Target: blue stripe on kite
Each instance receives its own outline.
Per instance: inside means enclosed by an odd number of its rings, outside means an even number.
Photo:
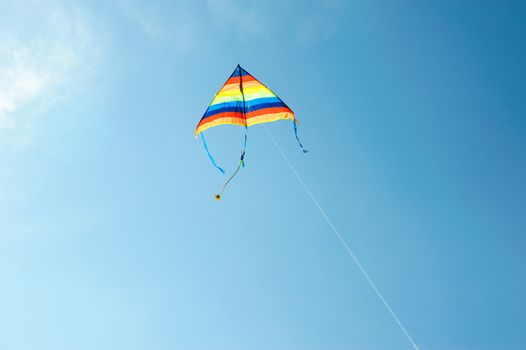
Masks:
[[[234,106],[232,107],[224,107],[215,109],[211,111],[209,109],[204,115],[203,119],[212,116],[216,114],[227,112],[234,112],[243,113],[243,106]],[[279,107],[285,107],[284,103],[280,101],[276,102],[266,103],[260,103],[255,105],[247,106],[246,110],[247,114],[249,112],[256,111],[261,109]]]
[[[240,71],[241,71],[241,75],[244,76],[248,75],[248,74],[245,70],[236,68],[236,70],[234,72],[231,76],[232,77],[236,77],[240,75]]]
[[[242,101],[235,101],[231,102],[225,102],[219,103],[212,105],[210,105],[208,109],[205,113],[205,114],[211,111],[213,111],[221,108],[232,107],[238,107],[238,106],[242,108]]]
[[[243,107],[241,106],[237,106],[233,107],[229,107],[219,108],[211,111],[207,111],[203,117],[203,119],[207,118],[214,115],[226,112],[234,112],[243,113]]]
[[[247,100],[246,103],[247,109],[250,108],[255,105],[262,103],[275,103],[282,102],[279,98],[275,97],[270,97],[268,98],[262,98],[250,100]],[[207,112],[215,110],[220,108],[231,107],[242,106],[242,101],[235,101],[231,102],[225,102],[214,104],[209,106]]]
[[[282,101],[278,101],[276,102],[264,103],[260,103],[251,105],[247,105],[247,112],[250,112],[259,110],[267,108],[282,107],[286,107],[286,106]]]
[[[251,108],[253,106],[264,103],[282,103],[282,102],[279,98],[275,97],[268,97],[266,98],[259,98],[245,101],[247,108]]]

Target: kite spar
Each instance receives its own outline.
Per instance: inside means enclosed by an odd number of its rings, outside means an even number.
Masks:
[[[211,162],[220,172],[225,173],[222,167],[217,164],[208,147],[203,132],[208,129],[219,125],[230,124],[244,127],[244,138],[239,162],[237,167],[225,183],[219,193],[215,195],[216,200],[220,200],[223,192],[230,182],[244,165],[247,140],[247,130],[249,126],[285,119],[292,121],[296,139],[303,152],[307,154],[307,151],[299,140],[297,127],[298,121],[295,117],[293,111],[273,92],[239,65],[238,64],[234,71],[213,99],[197,126],[195,132],[196,137],[200,135],[206,152]]]

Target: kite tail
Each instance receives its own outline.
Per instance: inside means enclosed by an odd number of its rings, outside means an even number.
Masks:
[[[220,200],[223,193],[225,189],[230,182],[236,175],[239,171],[241,167],[245,167],[244,159],[246,151],[247,137],[247,128],[245,125],[245,129],[243,147],[241,152],[240,161],[236,169],[233,173],[228,179],[223,186],[220,192],[214,196],[216,200]]]
[[[245,151],[246,153],[247,137],[247,126],[245,126],[244,131],[244,139],[243,148],[241,153],[240,162],[243,168],[244,167],[245,167],[244,161]]]
[[[223,193],[225,189],[229,183],[235,176],[239,171],[241,167],[244,167],[244,154],[242,153],[239,164],[234,172],[228,179],[223,186],[220,192],[218,192],[220,193],[215,195],[216,200],[220,200]]]
[[[300,140],[298,136],[297,123],[295,119],[294,118],[293,123],[295,136],[301,149],[302,149],[303,153],[307,153],[308,151],[309,150],[305,149]]]
[[[214,167],[216,167],[220,172],[224,174],[225,172],[221,167],[217,165],[214,159],[209,150],[206,142],[203,133],[200,133],[203,144],[208,156]]]

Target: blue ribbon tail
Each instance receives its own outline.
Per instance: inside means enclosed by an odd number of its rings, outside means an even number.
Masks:
[[[307,153],[308,151],[302,144],[298,136],[298,133],[296,120],[293,120],[294,131],[296,139],[303,152],[303,153]]]
[[[245,126],[244,135],[244,139],[243,148],[241,154],[241,163],[242,167],[245,167],[244,159],[246,151],[247,139],[247,126]]]
[[[204,133],[200,133],[201,137],[203,144],[203,145],[210,160],[214,167],[216,167],[220,172],[224,174],[225,172],[221,167],[217,165],[214,159],[209,150],[203,134]]]

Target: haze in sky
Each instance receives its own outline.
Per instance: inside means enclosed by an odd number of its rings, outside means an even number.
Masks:
[[[0,350],[180,349],[185,350],[351,349],[384,350],[413,348],[338,239],[261,125],[249,128],[245,165],[218,203],[213,197],[226,179],[211,164],[194,130],[211,99],[239,63],[291,106],[300,122],[299,134],[309,153],[303,154],[297,145],[290,120],[267,124],[269,131],[421,350],[517,350],[526,348],[526,185],[526,4],[522,1],[209,0],[205,1],[0,1]],[[237,166],[244,131],[239,126],[221,126],[206,131],[209,148],[228,173]]]

